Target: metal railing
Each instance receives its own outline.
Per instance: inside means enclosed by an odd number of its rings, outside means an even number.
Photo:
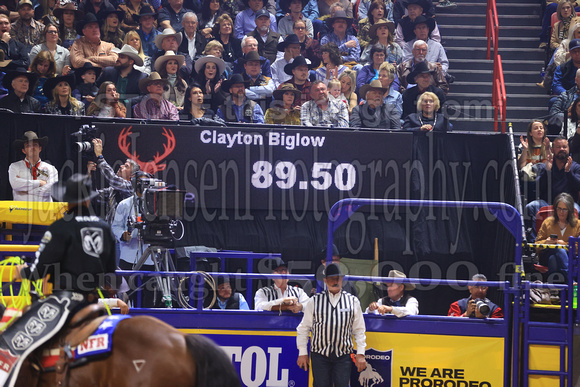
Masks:
[[[498,126],[501,121],[501,133],[505,133],[507,101],[501,56],[499,54],[499,26],[496,2],[495,0],[488,0],[487,4],[486,19],[487,56],[488,61],[491,59],[491,48],[493,44],[493,63],[492,98],[492,105],[494,109],[494,131],[498,132]]]

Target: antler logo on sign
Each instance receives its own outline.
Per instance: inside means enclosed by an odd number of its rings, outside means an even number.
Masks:
[[[140,160],[140,156],[133,146],[133,152],[130,151],[131,146],[130,135],[133,134],[131,126],[127,128],[123,128],[118,138],[118,145],[121,151],[129,158],[137,162],[143,171],[153,174],[166,168],[166,163],[164,160],[174,151],[176,144],[176,140],[173,132],[169,129],[163,127],[162,135],[166,138],[166,142],[163,146],[163,152],[160,154],[159,150],[155,155],[151,161],[144,161]]]

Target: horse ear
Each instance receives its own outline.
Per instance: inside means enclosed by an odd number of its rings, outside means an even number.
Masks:
[[[200,335],[186,335],[185,337],[188,350],[194,359],[195,363],[197,379],[196,386],[213,387],[241,387],[239,377],[228,355],[216,344],[210,339]]]

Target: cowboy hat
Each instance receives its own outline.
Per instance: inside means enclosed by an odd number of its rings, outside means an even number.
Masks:
[[[292,70],[297,67],[301,65],[306,65],[310,70],[312,67],[312,63],[307,59],[300,55],[300,56],[295,57],[293,61],[289,63],[284,66],[284,72],[288,75],[293,76]]]
[[[404,3],[405,8],[408,8],[409,5],[414,4],[415,4],[419,6],[423,9],[424,13],[428,11],[430,7],[428,2],[426,1],[428,0],[405,0]]]
[[[395,24],[392,22],[385,19],[380,19],[371,26],[369,32],[369,36],[373,39],[377,37],[376,32],[378,28],[386,25],[391,35],[394,33],[395,29]]]
[[[64,76],[63,75],[50,78],[47,79],[43,87],[43,93],[49,100],[53,100],[53,89],[61,82],[67,82],[72,92],[75,87],[75,78],[73,74],[68,75]]]
[[[162,79],[158,72],[153,72],[146,78],[142,79],[139,83],[139,87],[140,91],[144,94],[148,94],[149,93],[147,89],[147,88],[151,83],[158,82],[162,82],[167,85],[168,81],[168,80],[163,78]]]
[[[402,278],[407,278],[405,274],[400,271],[396,270],[390,270],[388,276],[388,278],[399,278],[404,279]],[[405,290],[411,290],[415,289],[415,285],[410,283],[404,283]]]
[[[360,97],[365,100],[366,93],[371,90],[375,90],[380,92],[383,94],[390,90],[388,89],[390,88],[384,88],[381,83],[378,79],[374,79],[370,84],[365,84],[360,88],[359,93]]]
[[[132,15],[133,21],[134,19],[137,23],[139,22],[139,18],[143,16],[151,16],[155,18],[156,19],[158,14],[152,7],[148,6],[143,6],[140,11],[139,14],[136,14]]]
[[[426,24],[429,29],[429,33],[430,35],[435,28],[436,26],[436,23],[434,19],[430,17],[426,17],[423,15],[419,15],[415,20],[413,25],[413,29],[417,26],[421,24]]]
[[[197,60],[194,67],[196,72],[199,73],[202,69],[205,64],[209,62],[213,63],[217,66],[218,72],[218,76],[220,76],[225,72],[226,66],[225,62],[220,58],[216,57],[212,55],[209,55],[202,57]]]
[[[28,71],[24,67],[18,67],[13,70],[7,71],[2,80],[2,85],[9,91],[14,90],[11,84],[13,80],[19,76],[26,76],[29,81],[29,88],[27,94],[30,94],[34,88],[37,80],[37,74]]]
[[[176,60],[178,63],[178,67],[179,69],[183,65],[185,61],[185,57],[182,55],[176,55],[173,51],[169,50],[164,53],[165,54],[157,58],[154,64],[154,68],[158,73],[162,69],[167,61],[172,60]]]
[[[339,19],[343,19],[347,21],[347,26],[352,24],[353,19],[348,17],[347,16],[345,11],[343,10],[339,10],[335,12],[334,16],[326,19],[326,22],[328,26],[332,28],[334,22]]]
[[[76,83],[84,83],[81,77],[85,73],[90,70],[94,70],[96,78],[98,78],[102,69],[99,67],[95,66],[91,63],[89,62],[85,62],[82,67],[78,68],[74,70],[74,74],[76,78]]]
[[[125,55],[129,57],[134,60],[134,65],[139,66],[143,66],[143,60],[139,55],[136,49],[133,47],[127,44],[126,44],[120,49],[119,49],[115,47],[110,51],[117,53],[118,55],[120,54]]]
[[[68,1],[64,3],[61,2],[60,6],[57,8],[53,10],[53,15],[58,18],[61,19],[64,12],[65,11],[74,11],[75,16],[75,20],[79,19],[83,19],[85,14],[83,11],[78,10],[76,5],[74,1]]]
[[[79,21],[76,27],[77,33],[82,36],[84,36],[83,31],[84,27],[88,24],[92,23],[96,23],[100,25],[99,21],[96,16],[92,13],[85,14],[85,18]]]
[[[229,92],[230,87],[234,85],[235,84],[245,84],[243,85],[247,87],[248,81],[244,80],[243,76],[240,74],[233,74],[230,79],[227,80],[222,83],[222,90]]]
[[[295,100],[299,98],[301,98],[301,91],[295,88],[292,84],[288,83],[285,83],[281,85],[279,89],[278,89],[273,92],[273,96],[275,100],[282,100],[283,96],[286,92],[293,92],[295,95]]]
[[[325,278],[334,277],[344,277],[344,275],[342,272],[338,263],[333,262],[333,263],[328,264],[324,270],[324,276]]]
[[[109,9],[107,10],[105,10],[100,16],[101,20],[105,20],[110,14],[116,14],[119,20],[119,24],[120,23],[124,20],[125,16],[125,12],[121,10]]]
[[[417,64],[416,63],[414,70],[407,75],[407,83],[410,84],[416,84],[415,77],[420,74],[428,73],[433,75],[435,71],[429,69],[428,64],[424,61]]]
[[[171,28],[167,28],[163,30],[163,32],[155,37],[154,42],[155,46],[160,50],[162,50],[162,43],[164,38],[172,36],[176,38],[178,47],[181,44],[182,40],[182,36],[181,32],[176,32]]]
[[[257,51],[250,51],[241,58],[239,60],[240,64],[244,64],[249,61],[258,61],[261,63],[259,64],[264,64],[266,60],[261,58]]]
[[[64,184],[61,183],[53,185],[51,192],[52,197],[57,201],[71,203],[81,203],[87,200],[89,200],[98,195],[98,192],[92,189],[92,183],[91,178],[87,175],[76,173],[71,176]]]
[[[301,44],[296,34],[289,34],[285,39],[285,40],[277,44],[277,51],[279,51],[284,52],[285,48],[287,48],[288,45],[293,44]]]
[[[13,143],[13,148],[17,151],[23,149],[25,143],[33,141],[37,141],[41,147],[45,147],[47,145],[48,141],[48,137],[43,137],[39,138],[38,136],[35,132],[31,131],[26,131],[21,139],[16,139]]]

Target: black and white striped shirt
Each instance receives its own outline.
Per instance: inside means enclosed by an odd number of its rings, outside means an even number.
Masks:
[[[301,304],[305,304],[309,299],[305,292],[300,288],[291,286],[288,286],[283,294],[281,289],[275,285],[267,287],[263,287],[256,292],[254,302],[255,310],[271,310],[273,306],[281,304],[284,298],[291,297],[296,297]]]
[[[359,299],[344,291],[334,295],[326,291],[313,296],[303,310],[304,314],[303,320],[297,328],[297,344],[299,351],[299,355],[307,355],[308,334],[312,332],[311,351],[326,356],[332,355],[341,356],[353,353],[353,335],[357,346],[357,354],[364,354],[366,346],[365,325]]]

